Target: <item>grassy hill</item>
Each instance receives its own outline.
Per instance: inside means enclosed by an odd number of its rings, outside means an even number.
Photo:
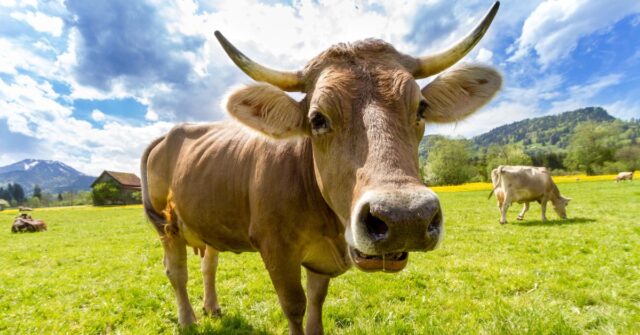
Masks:
[[[497,127],[490,131],[472,138],[470,141],[475,151],[480,152],[492,145],[521,144],[530,156],[535,157],[543,153],[547,154],[552,153],[562,155],[569,143],[572,133],[578,125],[584,122],[611,123],[616,125],[619,130],[617,142],[622,145],[637,143],[640,139],[640,120],[625,121],[617,119],[609,114],[603,107],[587,107],[559,114],[528,119]],[[429,150],[437,140],[445,136],[439,135],[427,135],[422,139],[419,150],[420,157],[425,160]]]
[[[611,122],[617,119],[610,115],[602,107],[588,107],[580,109],[549,116],[527,119],[498,127],[488,132],[473,138],[473,142],[480,147],[487,147],[493,144],[503,145],[507,144],[520,143],[526,147],[534,145],[543,146],[554,146],[560,148],[564,148],[568,145],[571,134],[577,125],[585,121],[602,122]]]

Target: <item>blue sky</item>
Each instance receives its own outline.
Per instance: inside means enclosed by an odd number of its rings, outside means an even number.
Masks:
[[[276,1],[236,0],[198,1],[61,0],[39,1],[0,0],[0,166],[26,158],[35,158],[60,160],[86,173],[97,175],[103,169],[137,172],[140,156],[147,143],[180,122],[206,122],[227,118],[219,103],[231,87],[251,81],[227,59],[213,36],[213,30],[220,30],[248,56],[274,68],[297,69],[331,44],[374,37],[386,40],[406,54],[419,55],[436,51],[456,41],[471,29],[493,2],[484,0],[450,1],[446,0],[320,1]],[[471,137],[503,124],[527,118],[558,113],[586,106],[603,106],[614,116],[625,119],[640,117],[640,0],[590,0],[534,1],[504,0],[491,28],[483,40],[463,61],[491,64],[504,74],[504,87],[495,100],[468,119],[455,124],[428,128],[426,132]]]

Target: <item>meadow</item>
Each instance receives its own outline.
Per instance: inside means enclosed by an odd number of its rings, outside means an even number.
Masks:
[[[446,227],[445,242],[438,250],[428,253],[411,253],[407,268],[399,274],[365,273],[352,270],[332,281],[324,310],[325,332],[332,334],[636,334],[640,331],[640,182],[575,181],[558,184],[563,195],[574,198],[567,210],[570,219],[560,221],[549,207],[548,222],[540,222],[540,206],[533,204],[524,221],[515,221],[519,206],[514,205],[509,213],[509,225],[500,225],[495,199],[487,200],[488,191],[440,192]],[[224,315],[220,318],[202,318],[202,280],[197,256],[189,256],[191,300],[199,318],[199,326],[185,331],[178,330],[173,292],[162,267],[162,250],[156,233],[146,221],[139,206],[125,207],[78,207],[35,210],[34,217],[45,219],[49,227],[47,232],[31,234],[10,234],[10,227],[16,210],[0,211],[0,334],[97,334],[110,333],[133,334],[187,333],[204,334],[282,334],[287,332],[287,325],[264,267],[258,254],[221,254],[218,276],[218,292]]]

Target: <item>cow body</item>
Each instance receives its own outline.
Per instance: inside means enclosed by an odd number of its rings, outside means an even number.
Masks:
[[[167,275],[175,291],[180,325],[187,326],[196,321],[187,293],[186,247],[190,246],[203,257],[201,266],[205,285],[204,310],[211,315],[221,313],[214,286],[219,251],[256,251],[260,253],[272,281],[292,334],[303,334],[302,319],[307,311],[306,326],[308,333],[322,333],[322,308],[330,278],[339,275],[353,265],[363,271],[398,272],[406,266],[409,252],[434,250],[443,235],[443,219],[438,197],[421,182],[419,174],[418,149],[427,122],[456,122],[475,112],[492,98],[501,86],[501,75],[491,68],[475,65],[466,65],[443,73],[421,89],[415,80],[438,73],[451,66],[472,49],[487,29],[498,8],[497,2],[474,31],[450,49],[432,56],[416,58],[399,53],[389,43],[374,39],[333,46],[314,58],[300,72],[276,71],[251,61],[216,31],[216,37],[235,64],[259,83],[239,88],[229,95],[225,108],[235,120],[203,125],[180,125],[150,145],[141,159],[142,192],[145,212],[161,237]],[[301,101],[295,101],[283,91],[297,91],[306,94]],[[307,294],[301,284],[301,266],[307,269]]]
[[[208,246],[218,251],[262,251],[269,257],[279,257],[269,248],[294,251],[301,256],[300,263],[319,273],[334,276],[345,271],[348,265],[344,239],[338,218],[324,202],[315,180],[311,148],[308,140],[282,141],[266,140],[263,136],[249,131],[236,122],[228,121],[204,125],[182,125],[176,127],[149,149],[147,160],[147,179],[151,208],[159,214],[169,206],[177,209],[177,219],[168,224],[175,224],[189,246],[201,249]],[[312,252],[316,250],[336,250],[336,254]],[[291,254],[281,255],[290,259]],[[200,173],[189,173],[195,169]],[[277,222],[277,229],[272,225]],[[171,199],[166,198],[171,193]]]
[[[14,233],[47,231],[47,226],[45,222],[41,220],[35,220],[30,216],[26,214],[22,214],[15,218],[11,230]]]
[[[627,180],[632,181],[633,179],[633,172],[620,172],[616,177],[616,182]]]
[[[548,201],[551,201],[556,211],[561,218],[566,218],[566,213],[565,209],[570,199],[561,196],[557,187],[553,181],[550,172],[545,167],[517,166],[500,166],[492,171],[491,175],[494,188],[492,192],[496,194],[501,215],[500,223],[504,224],[507,222],[506,218],[506,214],[509,207],[513,202],[524,204],[522,210],[516,219],[522,220],[529,207],[529,203],[534,201],[540,203],[541,207],[541,217],[542,221],[546,221],[546,205]]]

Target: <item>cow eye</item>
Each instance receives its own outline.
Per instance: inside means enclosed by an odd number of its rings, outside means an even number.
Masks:
[[[418,120],[423,119],[425,119],[425,115],[424,114],[428,106],[428,103],[425,101],[427,100],[420,100],[418,107],[417,114],[417,116]]]
[[[315,112],[310,115],[309,119],[311,130],[313,135],[320,135],[326,133],[330,131],[330,127],[329,120],[325,116],[318,112]]]

